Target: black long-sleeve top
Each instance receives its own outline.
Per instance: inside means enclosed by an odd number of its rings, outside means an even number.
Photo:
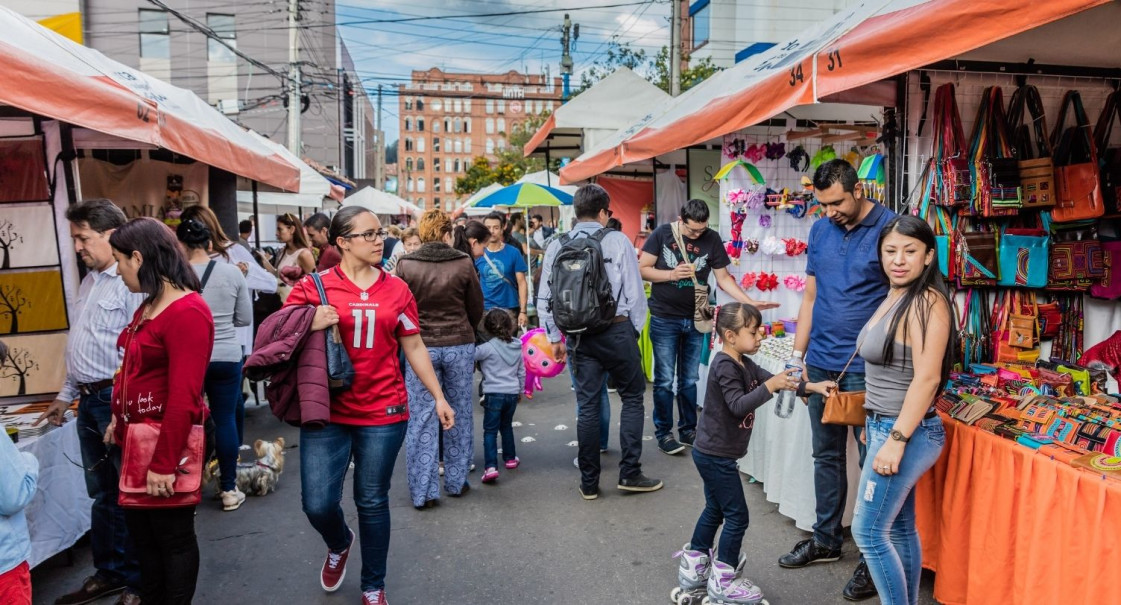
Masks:
[[[747,357],[742,357],[742,366],[721,350],[714,356],[710,365],[704,405],[700,415],[694,448],[702,453],[714,456],[739,459],[745,455],[755,419],[755,410],[769,401],[772,395],[765,384],[773,375],[760,367]]]

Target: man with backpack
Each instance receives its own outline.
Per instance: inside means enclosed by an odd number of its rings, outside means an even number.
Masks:
[[[578,465],[581,471],[580,494],[586,500],[597,499],[599,491],[601,390],[605,371],[617,385],[621,401],[619,442],[622,453],[618,489],[635,492],[655,491],[663,487],[663,482],[643,476],[640,461],[644,414],[645,377],[642,370],[637,338],[646,320],[647,306],[634,248],[626,235],[604,227],[611,215],[607,191],[597,185],[585,185],[576,192],[573,203],[578,222],[569,233],[550,242],[545,253],[537,307],[556,359],[564,361],[567,347],[560,339],[563,332],[570,352],[578,409]]]

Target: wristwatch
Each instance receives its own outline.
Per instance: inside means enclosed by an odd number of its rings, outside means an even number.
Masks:
[[[909,442],[910,438],[905,436],[899,431],[893,429],[890,433],[890,437],[894,440],[905,443]]]

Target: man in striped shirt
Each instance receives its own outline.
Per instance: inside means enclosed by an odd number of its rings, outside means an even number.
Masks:
[[[60,426],[65,412],[75,398],[79,399],[77,426],[88,494],[94,501],[91,512],[91,547],[96,573],[86,579],[81,587],[57,600],[56,605],[75,605],[124,590],[116,603],[125,605],[139,603],[140,572],[129,543],[123,511],[117,504],[120,449],[107,447],[102,439],[110,422],[113,379],[123,357],[116,344],[119,335],[128,325],[144,297],[130,292],[119,275],[109,242],[110,234],[128,220],[123,212],[109,200],[97,199],[82,202],[67,209],[67,218],[76,255],[89,271],[81,283],[66,350],[66,380],[58,396],[41,418]]]

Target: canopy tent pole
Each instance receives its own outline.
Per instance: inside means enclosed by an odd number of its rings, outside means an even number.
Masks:
[[[258,207],[258,182],[255,180],[252,181],[252,201],[254,229],[253,228],[255,244],[253,248],[260,250],[261,243],[260,238],[259,205]]]

